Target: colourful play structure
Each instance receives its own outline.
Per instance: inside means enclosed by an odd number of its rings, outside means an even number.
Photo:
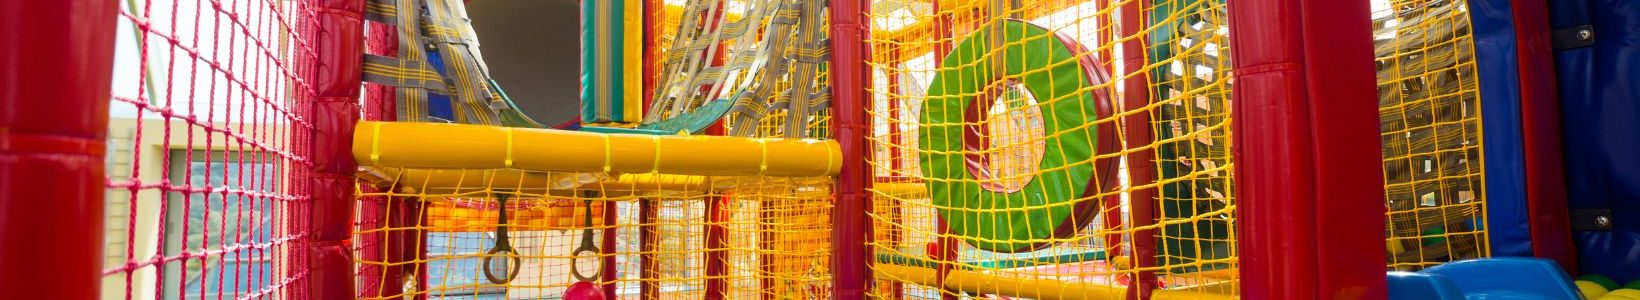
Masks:
[[[581,0],[580,28],[528,28],[580,31],[581,90],[561,93],[580,102],[578,120],[537,120],[518,107],[497,82],[467,12],[470,0],[116,1],[0,1],[0,291],[30,299],[1579,299],[1640,300],[1640,171],[1640,61],[1640,4],[1605,0],[826,0]],[[541,55],[573,55],[565,49],[542,49]]]

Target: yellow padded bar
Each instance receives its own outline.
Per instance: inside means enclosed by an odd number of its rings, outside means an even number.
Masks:
[[[662,136],[627,134],[609,134],[543,129],[510,128],[494,126],[456,124],[364,121],[358,124],[354,133],[353,156],[363,166],[429,169],[495,169],[508,167],[506,162],[510,159],[512,169],[551,172],[603,172],[730,176],[829,176],[837,173],[841,164],[840,148],[836,142],[810,139],[768,139],[710,136]]]
[[[511,169],[413,169],[364,167],[360,173],[360,178],[385,185],[394,185],[413,188],[423,191],[456,191],[474,189],[497,189],[523,191],[584,189],[606,191],[713,191],[733,187],[732,182],[713,186],[711,177],[655,174],[624,174],[587,183],[581,177],[594,173],[561,172],[557,173],[533,172]]]
[[[980,294],[994,294],[1004,296],[1049,300],[1054,299],[1126,299],[1126,287],[1094,284],[1085,284],[1071,283],[1061,280],[1011,277],[966,270],[950,270],[945,279],[944,288]],[[874,266],[876,279],[932,286],[936,284],[937,270],[929,268],[882,264],[878,264]],[[1234,296],[1212,293],[1184,291],[1154,290],[1151,299],[1165,300],[1186,299],[1232,300]]]
[[[1090,284],[1074,284],[1059,280],[1009,277],[964,270],[951,270],[945,278],[944,288],[967,292],[1048,300],[1055,299],[1125,299],[1125,287]],[[877,279],[904,282],[933,287],[937,282],[937,270],[929,268],[881,264],[876,264],[874,269]]]

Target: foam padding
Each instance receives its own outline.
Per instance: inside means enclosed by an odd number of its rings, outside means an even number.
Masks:
[[[602,1],[583,1],[581,8],[581,120],[586,123],[633,123],[641,121],[643,106],[642,92],[643,46],[642,2],[634,0],[606,0]]]

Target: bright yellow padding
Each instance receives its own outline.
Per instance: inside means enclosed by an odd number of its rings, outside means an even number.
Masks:
[[[356,160],[363,166],[438,169],[490,169],[505,168],[534,171],[648,173],[688,175],[754,176],[827,176],[836,174],[840,167],[840,150],[836,142],[804,139],[771,139],[713,136],[667,136],[624,134],[606,134],[544,129],[529,129],[457,124],[387,122],[359,122],[354,133],[353,152]]]

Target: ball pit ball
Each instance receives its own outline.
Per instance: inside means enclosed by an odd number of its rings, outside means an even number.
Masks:
[[[1623,288],[1628,289],[1640,289],[1640,279],[1636,279],[1638,280],[1631,281],[1627,284],[1624,285]]]
[[[1582,295],[1589,299],[1597,299],[1607,294],[1609,290],[1595,282],[1583,280],[1579,280],[1574,282],[1574,283]]]
[[[1606,294],[1608,296],[1620,296],[1637,299],[1640,299],[1640,289],[1621,289],[1613,290]]]
[[[1590,281],[1598,284],[1604,287],[1608,290],[1615,290],[1621,288],[1616,281],[1604,276],[1595,274],[1588,274],[1581,276],[1577,277],[1576,280],[1586,281]]]
[[[605,300],[603,291],[591,282],[583,281],[577,281],[566,288],[564,295],[562,299],[571,300]]]
[[[1595,298],[1592,300],[1640,300],[1640,299],[1637,299],[1626,297],[1614,295],[1607,295],[1599,298]]]

